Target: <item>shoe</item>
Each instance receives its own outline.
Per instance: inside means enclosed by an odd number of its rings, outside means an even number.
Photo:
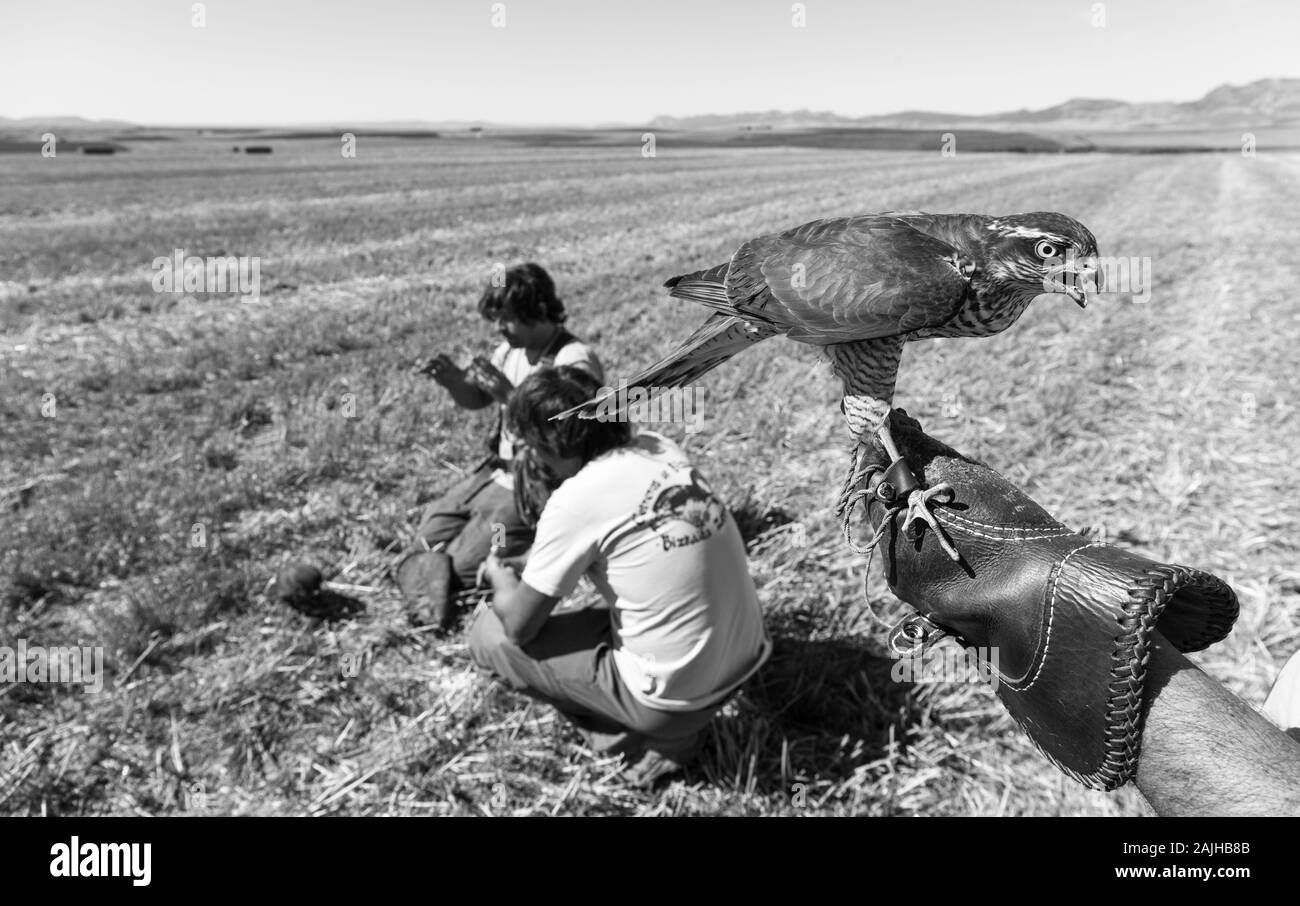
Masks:
[[[433,626],[440,630],[448,628],[455,618],[455,606],[451,586],[453,566],[451,558],[441,551],[418,551],[403,558],[394,569],[395,578],[405,600],[409,622],[416,626]]]
[[[643,789],[650,789],[665,781],[680,774],[697,759],[699,748],[699,732],[686,737],[672,740],[660,740],[648,743],[639,758],[633,759],[627,755],[623,756],[630,762],[621,774],[625,782],[632,786]]]
[[[577,723],[576,728],[589,749],[599,757],[622,756],[625,762],[631,762],[639,759],[644,752],[645,737],[638,733],[624,729],[607,731],[603,730],[595,730]]]
[[[681,774],[694,758],[687,756],[669,757],[653,750],[647,749],[639,760],[625,768],[620,775],[626,784],[635,788],[649,790],[668,780]]]

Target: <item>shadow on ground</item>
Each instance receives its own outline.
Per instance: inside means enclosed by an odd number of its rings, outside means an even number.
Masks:
[[[364,603],[356,598],[326,589],[322,589],[314,594],[300,595],[284,601],[286,605],[308,617],[329,622],[333,622],[356,617],[364,612],[366,608]]]
[[[864,767],[893,756],[921,715],[912,684],[893,681],[889,674],[894,663],[880,647],[863,638],[809,638],[808,628],[801,625],[809,615],[793,612],[768,618],[774,651],[764,668],[745,686],[735,706],[714,721],[697,769],[713,780],[736,782],[760,794],[790,795],[796,783],[836,786],[847,781],[867,783],[873,769]]]

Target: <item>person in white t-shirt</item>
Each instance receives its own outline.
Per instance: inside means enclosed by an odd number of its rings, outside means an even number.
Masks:
[[[1272,722],[1296,741],[1300,741],[1300,650],[1293,653],[1283,667],[1270,690],[1262,707],[1262,713]]]
[[[595,751],[625,756],[633,782],[648,783],[677,770],[693,754],[700,733],[724,703],[767,659],[771,648],[737,524],[681,450],[668,439],[650,432],[634,433],[629,423],[572,418],[553,422],[550,418],[593,397],[601,385],[586,372],[571,367],[537,371],[518,388],[508,407],[507,422],[543,465],[553,489],[541,514],[534,543],[522,575],[493,555],[484,567],[495,594],[480,609],[468,635],[472,659],[516,689],[552,704],[579,728]],[[585,575],[609,607],[552,612]]]
[[[531,503],[515,492],[514,438],[504,424],[504,409],[514,388],[537,369],[551,365],[569,365],[585,369],[599,381],[603,370],[592,349],[565,329],[566,313],[549,273],[533,262],[512,267],[486,288],[477,306],[482,317],[496,326],[503,339],[489,360],[478,357],[464,370],[443,353],[424,362],[418,369],[445,387],[458,407],[475,410],[497,403],[499,410],[496,428],[487,443],[490,454],[425,510],[413,544],[396,563],[393,570],[413,622],[446,628],[454,618],[453,597],[460,588],[473,588],[480,567],[493,547],[505,557],[523,557],[532,541],[533,527],[525,511]]]

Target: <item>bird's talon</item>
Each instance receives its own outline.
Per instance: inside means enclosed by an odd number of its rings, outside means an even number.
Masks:
[[[928,489],[914,489],[908,497],[907,504],[908,509],[901,528],[905,536],[914,542],[920,540],[924,530],[923,525],[928,524],[934,531],[936,540],[947,555],[955,562],[960,561],[960,555],[953,546],[931,509],[931,502],[946,504],[951,503],[955,496],[955,490],[946,483],[940,483]]]

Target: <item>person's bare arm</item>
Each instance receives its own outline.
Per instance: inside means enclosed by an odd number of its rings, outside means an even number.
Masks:
[[[1152,807],[1162,816],[1217,815],[1300,815],[1300,745],[1198,668],[1156,632],[1148,664],[1148,711],[1144,726],[1135,783]]]
[[[469,369],[461,369],[444,353],[431,358],[417,366],[417,372],[431,377],[448,391],[457,406],[471,410],[481,409],[494,402],[494,396],[474,381],[473,375]]]
[[[559,601],[557,597],[545,595],[520,580],[515,571],[492,554],[484,564],[484,574],[491,583],[494,591],[490,606],[502,623],[507,638],[516,645],[525,645],[535,637]]]
[[[465,376],[468,381],[476,386],[494,400],[504,406],[515,388],[507,376],[487,358],[482,356],[475,356],[465,371]]]

